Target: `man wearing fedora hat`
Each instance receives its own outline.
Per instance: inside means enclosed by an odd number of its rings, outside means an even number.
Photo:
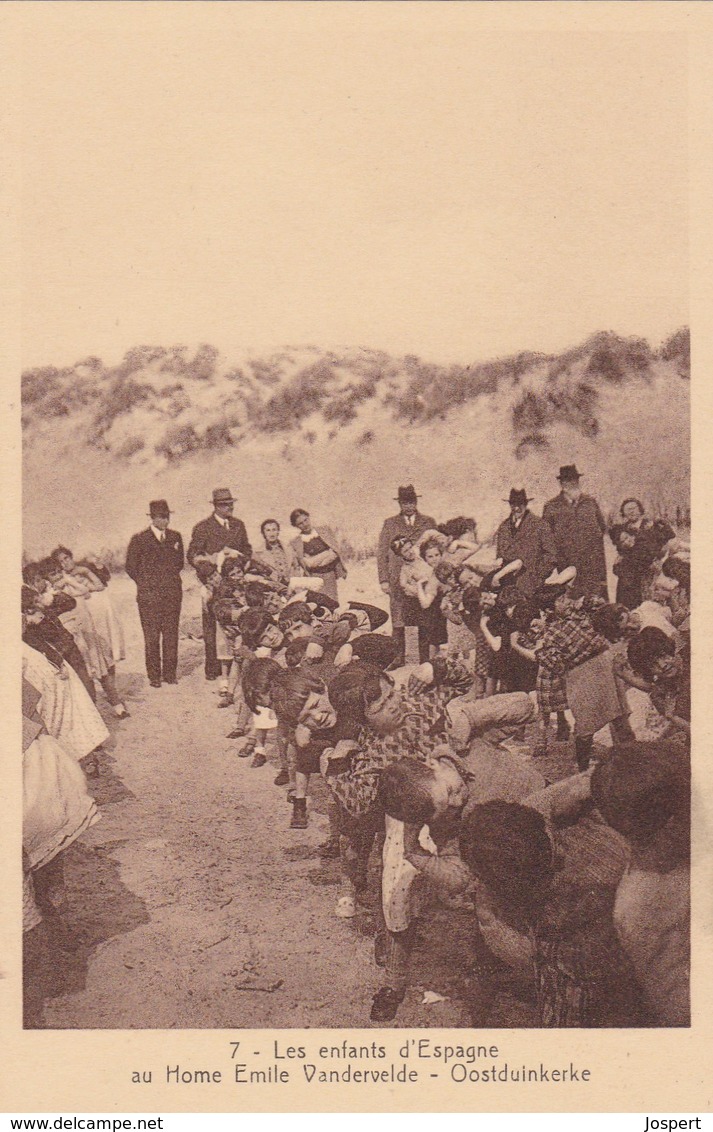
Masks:
[[[506,564],[519,559],[523,565],[514,584],[521,598],[529,598],[544,582],[555,566],[557,557],[552,531],[548,524],[529,510],[528,505],[531,500],[524,489],[512,488],[507,501],[510,507],[510,516],[501,523],[496,533],[496,554]]]
[[[606,523],[596,500],[590,495],[583,493],[580,486],[582,475],[575,465],[565,465],[560,468],[558,477],[561,487],[560,493],[547,502],[543,509],[543,518],[549,525],[553,533],[557,556],[557,564],[560,569],[570,566],[576,567],[577,575],[572,591],[573,596],[596,595],[608,599],[607,572],[604,545]]]
[[[187,554],[188,563],[195,567],[202,562],[215,562],[221,552],[231,555],[237,552],[249,559],[252,550],[244,523],[233,515],[234,498],[229,488],[215,488],[212,494],[213,513],[194,527]],[[205,675],[208,680],[217,679],[221,674],[221,666],[217,659],[216,636],[216,621],[211,608],[203,606],[203,628],[205,655]]]
[[[398,537],[405,537],[415,542],[422,533],[437,526],[434,518],[418,512],[418,497],[413,484],[398,487],[396,500],[400,508],[399,514],[386,519],[381,530],[377,552],[378,577],[383,592],[389,596],[393,636],[399,648],[399,654],[402,664],[405,656],[405,627],[412,622],[408,618],[408,604],[399,582],[403,560],[391,550],[393,540]]]
[[[136,584],[138,609],[145,642],[145,658],[147,674],[152,687],[160,687],[162,683],[177,684],[177,665],[179,624],[182,599],[181,571],[184,564],[183,542],[179,532],[169,529],[170,509],[165,499],[150,501],[149,507],[150,525],[147,529],[133,536],[129,544],[126,560],[126,572]]]

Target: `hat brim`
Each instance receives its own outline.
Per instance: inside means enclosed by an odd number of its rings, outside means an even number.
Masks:
[[[148,517],[154,518],[157,517],[170,517],[174,512],[170,511],[164,511],[150,512],[146,513]]]
[[[579,473],[575,475],[571,475],[563,476],[559,475],[555,478],[560,482],[570,482],[577,481],[583,477],[584,479],[583,474]]]
[[[211,504],[215,505],[223,503],[233,503],[237,501],[233,498],[227,499],[211,499]]]
[[[394,501],[401,503],[402,502],[414,502],[421,498],[420,494],[413,497],[409,497],[408,499],[404,498],[394,497]]]
[[[503,499],[502,501],[512,506],[514,501],[507,499]],[[524,502],[527,503],[533,501],[534,497],[526,497]],[[518,505],[521,505],[522,501],[518,501]]]

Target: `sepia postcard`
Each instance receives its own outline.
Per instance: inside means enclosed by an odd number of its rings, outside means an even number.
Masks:
[[[711,1112],[711,1036],[711,531],[708,519],[711,332],[711,10],[698,3],[277,2],[10,3],[3,5],[4,218],[8,239],[3,378],[4,794],[0,1009],[4,1050],[0,1108],[15,1112]]]

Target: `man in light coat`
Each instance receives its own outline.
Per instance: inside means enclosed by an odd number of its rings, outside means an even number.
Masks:
[[[604,545],[604,537],[607,527],[597,500],[581,491],[580,482],[582,475],[574,465],[561,466],[558,478],[561,485],[561,492],[545,504],[542,517],[549,525],[553,533],[559,569],[576,566],[577,574],[571,596],[596,595],[608,600],[607,573]]]

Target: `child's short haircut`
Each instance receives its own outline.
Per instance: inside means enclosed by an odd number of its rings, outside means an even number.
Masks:
[[[222,577],[226,577],[237,567],[244,573],[248,559],[243,555],[239,553],[238,554],[224,558],[220,571]]]
[[[257,699],[270,693],[275,681],[281,677],[283,670],[278,663],[270,658],[250,658],[243,671],[241,683],[245,702],[250,710],[255,713],[258,707]]]
[[[295,727],[299,723],[299,718],[310,695],[314,693],[322,693],[326,690],[324,683],[299,668],[281,672],[280,678],[276,679],[272,687],[272,705],[279,722]]]
[[[274,624],[274,620],[265,610],[252,608],[246,610],[240,614],[237,624],[245,645],[249,649],[255,648],[269,625]]]
[[[680,844],[676,845],[669,840],[668,848],[675,848],[685,858],[689,856],[688,825],[690,818],[690,750],[675,740],[664,740],[650,742],[636,741],[612,749],[610,756],[596,767],[591,779],[591,792],[594,803],[609,825],[639,848],[645,848],[672,818],[683,819],[683,832],[686,836],[680,838]]]
[[[437,527],[437,530],[453,539],[461,538],[466,532],[476,530],[476,519],[463,516],[459,516],[450,519]]]
[[[271,588],[260,582],[250,581],[245,588],[245,599],[246,603],[249,608],[262,608],[264,600],[268,593],[272,592]]]
[[[433,794],[435,775],[432,767],[421,760],[405,757],[386,767],[382,773],[379,782],[379,797],[386,813],[397,820],[420,826],[426,824],[433,816],[435,809]]]
[[[297,525],[297,521],[301,516],[305,516],[309,515],[309,512],[302,508],[296,508],[291,512],[290,517],[290,522],[293,527]]]
[[[290,603],[281,610],[278,616],[278,625],[284,633],[292,624],[299,623],[310,625],[313,619],[312,612],[309,606],[305,602],[295,601]]]
[[[624,515],[624,509],[628,504],[632,503],[636,504],[638,508],[641,515],[645,514],[643,505],[639,499],[634,497],[629,497],[622,502],[620,509],[620,514]]]
[[[280,531],[280,524],[277,520],[272,518],[268,518],[262,522],[260,528],[263,539],[265,536],[265,528],[269,525],[275,525]]]
[[[43,583],[46,579],[38,562],[29,562],[23,568],[22,573],[23,581],[26,585],[36,587],[38,583]]]
[[[63,573],[63,568],[57,559],[51,556],[48,556],[41,559],[36,565],[40,575],[46,579],[59,574]]]
[[[541,812],[520,804],[501,801],[491,801],[476,805],[462,819],[460,835],[460,855],[476,878],[482,881],[503,908],[504,913],[519,918],[532,919],[541,909],[550,889],[554,873],[553,850]]]
[[[393,680],[377,666],[363,661],[356,661],[349,664],[330,681],[328,688],[330,701],[341,723],[355,730],[365,725],[365,708],[377,700],[381,694],[382,679],[393,685]]]
[[[73,557],[72,551],[66,547],[61,545],[59,545],[51,552],[50,557],[58,561],[62,555],[63,556]]]
[[[438,550],[439,554],[442,554],[443,548],[441,542],[433,536],[420,545],[420,555],[425,561],[427,550],[434,549]]]
[[[306,651],[310,642],[308,638],[302,637],[290,642],[285,649],[285,662],[288,669],[295,669],[299,667],[305,656]]]
[[[647,626],[631,639],[627,648],[627,659],[634,672],[648,680],[652,680],[654,675],[654,664],[662,657],[675,655],[675,646],[666,634],[658,628],[653,626]]]
[[[218,573],[217,567],[213,562],[201,561],[196,564],[195,568],[197,576],[201,583],[205,584],[211,577]]]
[[[536,603],[529,600],[521,600],[516,604],[511,617],[512,623],[517,632],[525,632],[530,628],[532,621],[538,617],[540,611]]]
[[[441,560],[434,566],[434,573],[438,581],[442,583],[446,583],[451,582],[454,578],[455,570],[452,563]]]
[[[592,611],[591,620],[594,630],[612,644],[624,638],[624,631],[621,626],[621,618],[629,612],[623,604],[606,604]]]

